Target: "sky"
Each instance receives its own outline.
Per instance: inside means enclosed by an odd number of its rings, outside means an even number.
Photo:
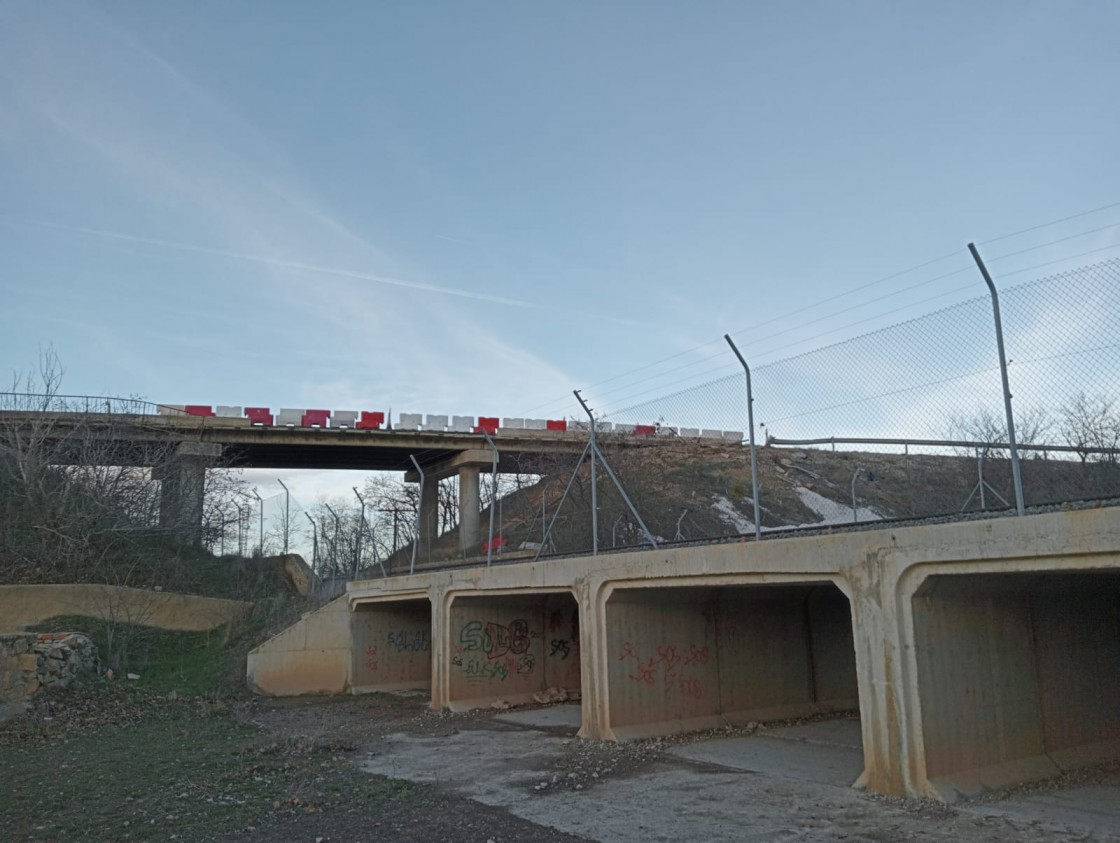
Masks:
[[[64,392],[136,396],[158,402],[544,417],[579,415],[571,390],[582,387],[598,409],[679,388],[682,360],[696,383],[735,370],[721,335],[730,331],[750,360],[766,362],[984,293],[978,275],[937,276],[971,265],[964,245],[975,240],[991,256],[1029,249],[991,266],[1006,282],[1118,254],[1120,177],[1116,159],[1119,5],[1113,2],[657,2],[489,3],[97,2],[0,0],[0,368],[25,371],[51,345],[65,365]]]

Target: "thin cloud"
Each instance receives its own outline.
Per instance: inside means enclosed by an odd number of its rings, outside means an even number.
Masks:
[[[188,252],[226,258],[282,268],[368,281],[385,285],[482,301],[515,307],[535,309],[538,305],[526,301],[375,274],[290,260],[177,242],[122,233],[32,219],[17,221],[30,225],[115,240],[142,244]]]

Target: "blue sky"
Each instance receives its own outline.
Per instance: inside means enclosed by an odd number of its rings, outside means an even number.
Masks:
[[[734,363],[719,344],[728,330],[756,360],[845,337],[844,322],[828,323],[830,305],[783,320],[784,315],[932,258],[960,251],[954,259],[842,299],[872,318],[886,293],[968,263],[963,246],[1120,201],[1116,146],[1120,6],[1112,2],[696,2],[524,3],[0,2],[0,364],[22,370],[51,342],[65,363],[67,392],[141,395],[155,401],[501,415],[571,415],[571,392],[709,342],[695,377]],[[1115,228],[1003,262],[1006,271],[1116,244]],[[1006,252],[1120,220],[1116,209],[999,243]],[[937,305],[914,303],[915,313],[984,292],[948,292],[979,278],[956,276],[891,299],[892,308],[946,291]],[[763,322],[787,330],[785,346],[751,346]],[[634,374],[589,391],[606,406]]]

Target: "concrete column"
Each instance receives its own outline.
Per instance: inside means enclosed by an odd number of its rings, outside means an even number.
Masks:
[[[897,574],[893,567],[876,553],[870,553],[862,563],[852,569],[848,595],[851,605],[865,769],[856,785],[875,792],[896,795],[929,795],[912,786],[920,765],[920,740],[915,733],[915,717],[908,704],[905,688],[903,653],[900,640],[900,621],[894,596]]]
[[[460,549],[465,552],[477,550],[480,540],[480,493],[479,466],[471,465],[459,468],[459,523]]]
[[[417,556],[419,562],[428,562],[431,558],[432,549],[435,541],[438,536],[438,479],[426,478],[423,487],[420,503],[420,517]]]
[[[206,470],[220,455],[222,446],[200,443],[182,443],[177,447],[173,456],[165,462],[152,467],[152,477],[161,481],[160,498],[160,527],[173,532],[192,544],[200,544],[202,539],[202,525]]]

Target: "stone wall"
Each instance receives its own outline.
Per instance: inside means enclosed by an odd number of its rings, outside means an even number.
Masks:
[[[28,633],[24,634],[0,634],[0,703],[16,702],[28,698],[44,687],[68,687],[81,677],[95,675],[101,670],[96,649],[89,637],[76,633]]]

